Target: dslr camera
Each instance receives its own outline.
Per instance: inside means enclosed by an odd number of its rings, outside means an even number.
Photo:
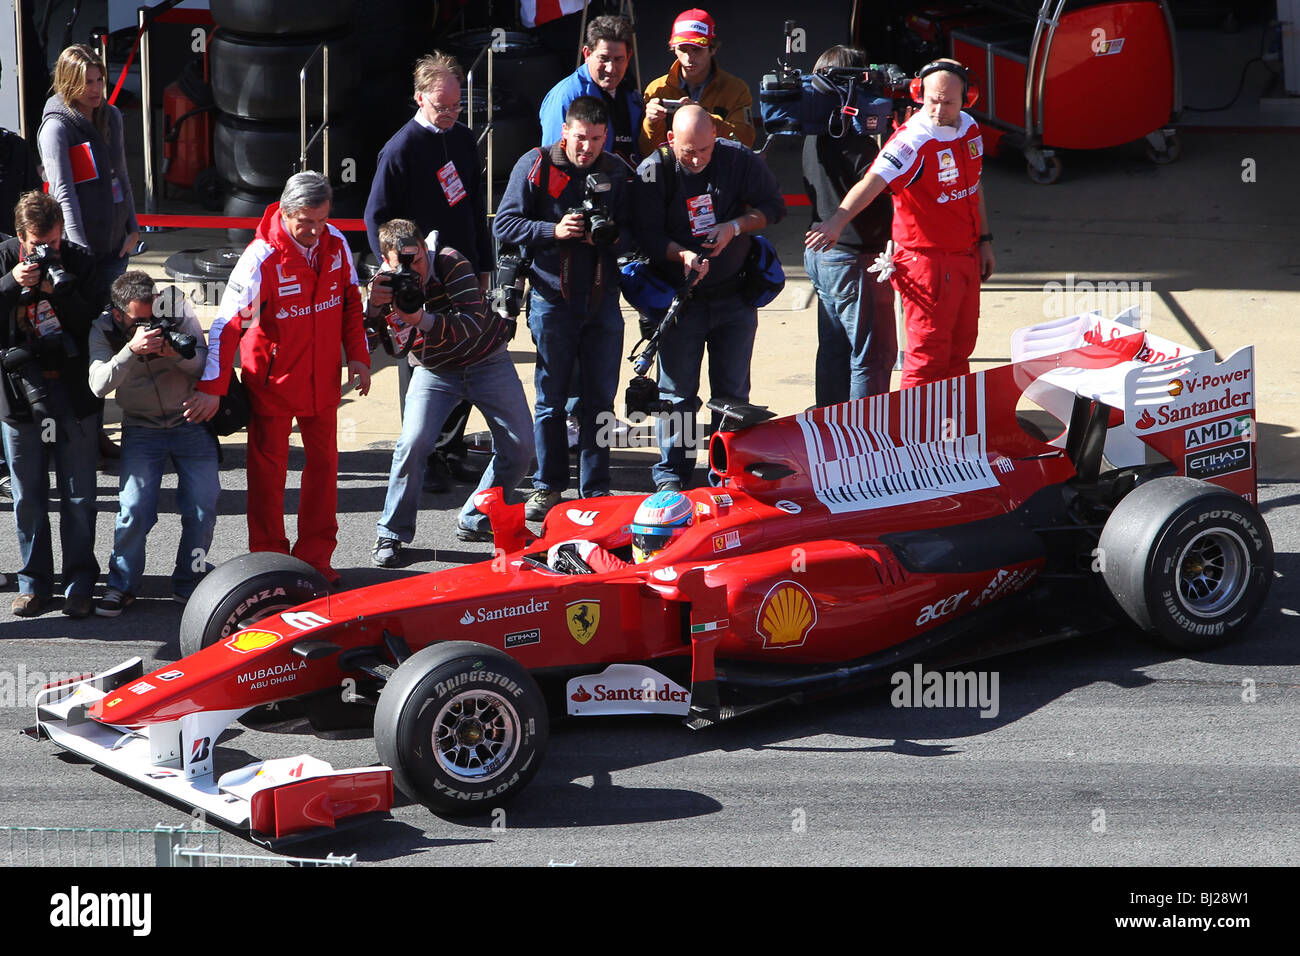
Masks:
[[[604,194],[610,191],[612,183],[608,175],[598,172],[591,172],[586,176],[584,200],[581,205],[566,210],[566,215],[576,214],[583,216],[585,228],[584,238],[589,238],[595,245],[607,245],[617,241],[619,234],[619,227],[612,218],[604,202]]]
[[[531,264],[531,258],[517,252],[500,254],[497,261],[497,285],[489,291],[488,308],[503,319],[510,321],[516,320],[522,309],[525,283]]]
[[[192,359],[196,353],[197,340],[196,336],[183,332],[175,319],[171,317],[155,315],[146,326],[146,331],[160,330],[164,341],[177,353],[184,359]]]
[[[8,390],[16,413],[21,417],[25,406],[33,421],[38,421],[51,417],[47,402],[47,393],[44,378],[34,350],[24,346],[17,346],[0,351],[0,368],[8,382]]]
[[[38,264],[40,268],[40,276],[35,286],[25,287],[20,295],[22,301],[29,302],[34,298],[41,283],[48,278],[51,284],[53,293],[57,294],[67,291],[77,280],[63,268],[58,250],[45,243],[41,243],[34,246],[21,260],[23,264]]]

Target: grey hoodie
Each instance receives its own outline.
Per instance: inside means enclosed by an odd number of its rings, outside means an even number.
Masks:
[[[131,187],[125,159],[122,116],[116,108],[107,104],[107,141],[88,120],[56,94],[45,103],[38,139],[39,151],[50,193],[61,205],[64,218],[64,232],[71,240],[89,249],[98,259],[119,252],[127,234],[138,230]],[[69,150],[89,142],[97,173],[94,178],[74,184]],[[114,201],[113,179],[119,184],[120,201]]]

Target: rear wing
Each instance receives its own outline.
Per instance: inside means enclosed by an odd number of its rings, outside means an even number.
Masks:
[[[1110,321],[1093,312],[1018,329],[1012,336],[1012,360],[1016,364],[1054,355],[1061,356],[1058,365],[1037,375],[1024,391],[1025,396],[1064,422],[1070,422],[1076,396],[1116,409],[1105,442],[1105,458],[1116,467],[1146,464],[1151,458],[1148,448],[1171,461],[1179,474],[1220,485],[1255,503],[1257,490],[1256,425],[1253,347],[1243,347],[1219,363],[1212,350],[1198,351],[1134,327],[1135,310],[1129,310]],[[1101,366],[1093,358],[1100,347],[1112,359]],[[1061,436],[1054,444],[1064,445],[1068,436]]]

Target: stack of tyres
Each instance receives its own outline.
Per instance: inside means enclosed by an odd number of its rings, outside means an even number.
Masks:
[[[506,180],[514,164],[523,153],[540,144],[541,130],[538,116],[542,100],[550,89],[571,71],[564,58],[544,45],[530,33],[479,29],[452,34],[446,41],[446,50],[455,55],[465,70],[469,70],[486,45],[494,42],[493,95],[494,179]],[[475,88],[474,121],[476,135],[486,121],[487,60],[484,56],[475,67]],[[468,122],[469,114],[463,92],[462,122]],[[486,159],[486,141],[480,144],[480,153]]]
[[[209,45],[213,93],[219,112],[215,130],[214,146],[217,169],[229,187],[224,211],[227,216],[261,216],[267,206],[278,200],[285,181],[298,169],[300,149],[300,72],[308,62],[306,100],[309,139],[322,122],[322,78],[320,57],[311,58],[322,41],[329,47],[330,170],[323,170],[323,143],[319,137],[308,152],[307,168],[327,172],[335,189],[334,218],[359,216],[365,201],[357,184],[362,175],[357,114],[361,91],[360,47],[352,27],[354,0],[211,0],[211,13],[218,27]],[[227,231],[231,242],[242,246],[252,239],[252,230],[233,229]]]

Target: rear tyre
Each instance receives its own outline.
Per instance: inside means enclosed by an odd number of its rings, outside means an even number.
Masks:
[[[1164,644],[1182,650],[1201,651],[1224,645],[1239,635],[1255,617],[1266,598],[1273,574],[1274,552],[1269,529],[1256,509],[1238,496],[1222,488],[1192,478],[1165,477],[1142,484],[1121,500],[1106,522],[1099,544],[1103,579],[1109,592],[1132,623]]]
[[[435,811],[445,813],[474,812],[509,801],[528,783],[540,765],[548,736],[547,714],[541,693],[528,671],[503,652],[475,642],[446,642],[428,646],[404,661],[383,689],[374,719],[375,740],[379,758],[393,770],[395,782],[404,793]]]
[[[309,565],[295,557],[275,552],[256,552],[222,563],[202,580],[187,603],[180,626],[179,641],[182,656],[187,656],[224,639],[266,617],[329,594],[329,587],[323,576]]]

